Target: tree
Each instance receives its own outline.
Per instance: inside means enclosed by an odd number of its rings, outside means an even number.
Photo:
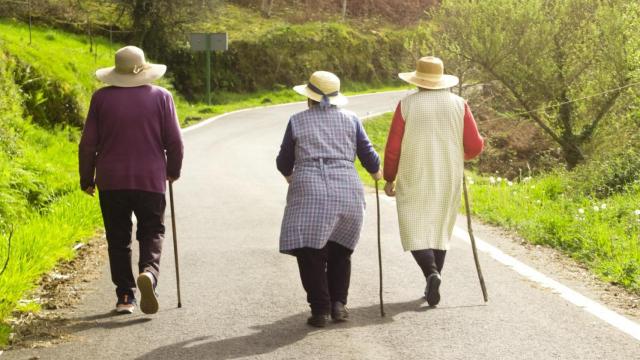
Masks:
[[[588,0],[495,0],[489,1],[449,0],[434,12],[434,20],[440,31],[440,40],[448,49],[473,68],[481,81],[495,85],[506,109],[532,120],[561,147],[567,168],[572,168],[585,159],[583,148],[593,137],[600,125],[608,118],[621,97],[638,76],[639,62],[632,59],[638,51],[629,46],[630,37],[637,37],[639,6],[636,2]]]
[[[164,0],[112,0],[127,14],[131,22],[132,35],[130,41],[144,49],[152,58],[163,59],[171,49],[175,49],[186,37],[189,27],[207,16],[209,8],[213,8],[219,1],[213,0],[184,0],[180,1]]]

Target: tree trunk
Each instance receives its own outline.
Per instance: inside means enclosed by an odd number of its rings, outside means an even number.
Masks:
[[[263,14],[263,16],[267,17],[267,18],[271,16],[274,0],[263,0],[261,9]]]
[[[344,21],[346,18],[347,4],[347,0],[343,0],[342,3],[342,20]]]
[[[571,170],[584,160],[584,156],[579,146],[572,142],[565,142],[561,144],[561,146],[563,152],[563,156],[565,160],[567,169]]]

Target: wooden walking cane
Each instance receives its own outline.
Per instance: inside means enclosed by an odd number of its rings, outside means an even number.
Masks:
[[[465,202],[465,206],[467,218],[468,231],[472,248],[475,264],[483,295],[484,301],[487,302],[488,298],[487,292],[478,257],[475,240],[473,233],[472,227],[470,207],[469,200],[468,191],[466,181],[466,177],[463,171],[463,189]]]
[[[382,267],[381,244],[381,240],[380,221],[381,223],[380,214],[380,205],[378,185],[378,180],[375,180],[376,195],[377,213],[377,234],[378,252],[379,274],[379,289],[380,311],[381,317],[385,316],[384,308],[383,295],[383,276]]]
[[[174,205],[173,189],[172,185],[172,181],[169,181],[170,205],[171,210],[172,228],[173,239],[174,251],[175,264],[176,270],[177,294],[178,300],[178,308],[182,308],[181,302],[180,281],[179,270],[178,251],[177,244],[176,225]]]

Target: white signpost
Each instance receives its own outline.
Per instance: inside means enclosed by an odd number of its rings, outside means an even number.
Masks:
[[[206,74],[207,104],[211,106],[211,51],[218,51],[222,52],[228,50],[228,38],[227,33],[191,33],[190,36],[189,41],[192,51],[205,51],[206,55]]]

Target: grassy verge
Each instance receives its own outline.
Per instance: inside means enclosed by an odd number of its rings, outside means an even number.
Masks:
[[[573,190],[565,172],[560,172],[533,178],[529,177],[511,181],[496,177],[485,177],[468,173],[472,181],[469,186],[473,214],[484,221],[512,230],[532,243],[548,245],[561,250],[573,258],[585,264],[604,280],[621,285],[633,292],[640,295],[640,182],[636,182],[621,193],[598,200]],[[364,126],[377,151],[383,151],[391,119],[391,113],[364,122]],[[364,183],[372,185],[373,181],[358,162],[357,166]]]

